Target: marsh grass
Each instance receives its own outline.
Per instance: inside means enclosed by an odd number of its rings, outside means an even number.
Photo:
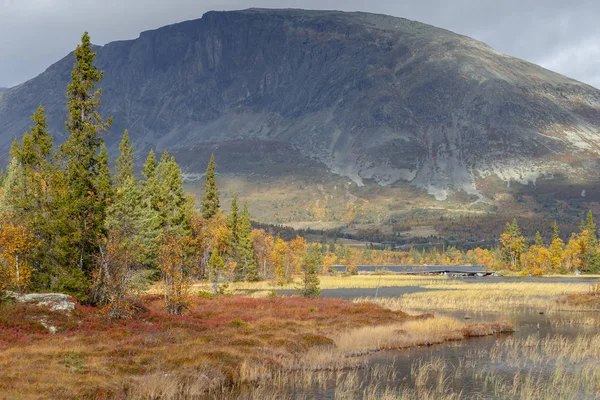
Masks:
[[[530,309],[549,311],[550,310],[585,310],[594,309],[596,305],[590,306],[583,304],[572,304],[556,301],[561,296],[566,296],[589,291],[589,285],[584,283],[523,282],[475,283],[458,283],[454,282],[449,289],[446,285],[431,284],[426,287],[439,290],[403,295],[397,298],[381,298],[377,299],[365,298],[354,300],[358,302],[367,301],[373,301],[377,304],[392,310],[425,310],[429,311],[442,310],[475,311],[523,310]]]
[[[369,303],[357,304],[339,299],[306,299],[295,297],[261,299],[233,296],[214,298],[196,298],[186,316],[172,316],[164,313],[162,299],[157,296],[148,296],[140,302],[141,311],[133,320],[111,321],[98,309],[78,305],[72,313],[66,314],[26,305],[5,305],[0,308],[0,398],[36,399],[42,397],[57,399],[85,398],[90,399],[172,399],[221,398],[258,386],[279,385],[278,381],[288,382],[288,373],[299,378],[303,388],[318,384],[329,374],[342,377],[347,393],[361,393],[365,388],[351,372],[364,369],[367,361],[363,355],[374,351],[453,340],[470,335],[479,327],[444,320],[438,321],[430,315],[415,317],[399,311],[391,311]],[[41,318],[57,329],[53,335],[39,322]],[[490,324],[486,333],[493,333],[498,330]]]
[[[557,335],[544,338],[533,336],[522,338],[510,337],[495,344],[491,347],[470,351],[453,361],[436,357],[427,360],[420,358],[415,359],[411,366],[409,380],[399,375],[393,363],[373,365],[362,370],[340,371],[303,371],[293,374],[286,374],[274,380],[272,385],[261,385],[230,396],[245,399],[303,399],[324,397],[325,392],[330,398],[341,399],[431,400],[454,400],[470,398],[516,399],[529,400],[591,399],[600,397],[600,371],[597,367],[600,363],[600,336],[588,335],[572,338]],[[466,391],[465,385],[471,388]]]
[[[412,275],[394,275],[350,275],[346,276],[334,275],[327,275],[319,276],[320,284],[321,289],[365,288],[388,287],[395,287],[416,286],[427,287],[431,285],[438,285],[444,287],[451,285],[459,284],[461,282],[444,276],[432,276],[428,277]],[[282,286],[278,285],[271,281],[249,282],[233,282],[229,284],[231,291],[263,291],[285,289],[294,289],[300,280],[296,280],[286,285]],[[209,290],[209,285],[204,282],[198,282],[194,284],[194,290]],[[157,290],[159,288],[152,288],[150,292]]]

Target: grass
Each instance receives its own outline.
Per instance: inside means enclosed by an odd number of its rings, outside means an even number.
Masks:
[[[412,347],[437,344],[449,341],[460,340],[469,337],[483,336],[507,332],[512,332],[512,325],[505,322],[490,324],[468,324],[452,318],[439,317],[425,320],[413,320],[398,324],[372,327],[368,326],[338,334],[334,338],[338,349],[347,354],[363,354],[384,349],[400,349]]]
[[[456,339],[483,332],[489,334],[496,332],[498,327],[490,324],[486,327],[436,319],[431,316],[410,316],[403,312],[384,309],[374,304],[360,304],[334,299],[273,298],[267,299],[228,296],[211,299],[196,297],[188,315],[182,317],[165,315],[160,296],[146,296],[137,306],[136,316],[133,320],[110,322],[101,310],[79,306],[70,315],[28,305],[4,304],[0,309],[0,397],[15,399],[51,398],[56,399],[107,399],[118,398],[141,399],[184,399],[206,397],[218,398],[248,385],[254,386],[285,379],[286,374],[300,373],[309,376],[311,371],[347,372],[365,364],[364,358],[357,355],[384,348],[409,346]],[[58,333],[51,335],[42,323],[56,328]]]
[[[444,276],[434,276],[428,277],[409,275],[351,275],[345,276],[327,275],[319,276],[321,289],[367,288],[386,287],[394,287],[419,286],[428,287],[432,285],[451,285],[461,282]],[[284,286],[280,286],[271,281],[249,282],[233,282],[228,285],[234,291],[246,291],[294,289],[299,282],[299,277],[295,281]],[[209,284],[204,282],[198,282],[193,286],[197,290],[209,290]],[[159,290],[156,286],[153,291]]]
[[[305,398],[307,393],[328,393],[331,398],[341,399],[352,398],[396,400],[453,400],[471,398],[480,398],[537,400],[588,399],[600,397],[600,371],[597,367],[600,362],[600,353],[591,350],[600,348],[600,337],[596,335],[586,335],[573,338],[557,335],[544,338],[533,336],[522,338],[510,337],[497,341],[490,347],[467,351],[453,360],[434,357],[429,359],[417,358],[413,361],[408,376],[401,376],[393,363],[373,365],[363,370],[337,371],[304,371],[275,380],[275,384],[270,386],[259,385],[245,392],[238,398],[255,399]]]
[[[579,310],[592,309],[584,305],[556,301],[559,297],[573,295],[589,291],[589,285],[584,283],[524,282],[474,283],[461,283],[453,280],[452,284],[430,284],[425,287],[439,290],[409,294],[396,298],[379,298],[375,302],[380,305],[393,310],[425,310],[429,311],[442,310],[469,311],[490,311],[528,309],[544,310],[545,311],[562,309]],[[356,301],[370,301],[370,299],[359,299]]]

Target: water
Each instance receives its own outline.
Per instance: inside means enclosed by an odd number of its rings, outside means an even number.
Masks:
[[[428,399],[445,399],[455,395],[463,399],[510,399],[514,398],[539,399],[600,399],[600,312],[560,312],[541,313],[536,310],[487,312],[441,312],[434,310],[421,311],[462,319],[468,314],[468,323],[487,322],[508,319],[515,325],[515,333],[476,338],[430,346],[376,353],[369,357],[367,367],[355,373],[358,379],[350,379],[351,373],[331,376],[327,384],[291,390],[288,394],[293,398],[317,399],[362,398],[381,398],[386,389],[391,398]],[[520,278],[487,277],[483,278],[464,278],[465,282],[558,282],[579,283],[592,281],[586,277]],[[374,295],[374,289],[337,289],[323,291],[322,296],[349,299]],[[379,297],[393,297],[428,289],[410,287],[379,288]],[[388,371],[387,375],[376,371]]]

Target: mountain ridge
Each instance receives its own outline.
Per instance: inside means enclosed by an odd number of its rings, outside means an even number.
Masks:
[[[572,79],[499,52],[472,38],[411,20],[378,14],[288,9],[249,9],[237,11],[211,11],[198,18],[143,32],[136,39],[112,42],[98,48],[97,66],[104,70],[102,114],[114,116],[115,124],[107,143],[113,151],[122,129],[129,129],[140,159],[149,148],[168,149],[176,155],[189,176],[203,172],[205,154],[193,148],[229,149],[220,155],[226,172],[251,175],[257,167],[264,175],[280,175],[281,170],[302,174],[304,167],[349,178],[359,186],[372,182],[382,186],[408,184],[423,189],[440,201],[454,192],[464,192],[474,201],[492,202],[494,193],[482,189],[483,183],[492,178],[505,182],[533,183],[556,176],[579,177],[583,174],[595,175],[600,145],[600,91]],[[68,55],[34,79],[0,93],[0,151],[5,154],[14,136],[24,133],[37,102],[47,107],[50,125],[58,141],[64,140],[65,94],[73,59]],[[284,158],[270,157],[270,150],[288,155]],[[261,155],[243,151],[250,148],[261,149]]]

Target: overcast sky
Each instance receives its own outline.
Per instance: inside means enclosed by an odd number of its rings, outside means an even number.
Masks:
[[[116,40],[137,38],[140,32],[184,20],[200,18],[204,12],[211,10],[243,9],[251,7],[325,9],[375,12],[413,19],[464,34],[487,43],[499,51],[522,58],[600,88],[600,31],[598,23],[600,15],[600,0],[415,0],[411,1],[401,0],[366,1],[362,0],[210,0],[0,0],[0,86],[13,86],[35,76],[74,49],[83,31],[88,30],[94,43],[101,44]]]

